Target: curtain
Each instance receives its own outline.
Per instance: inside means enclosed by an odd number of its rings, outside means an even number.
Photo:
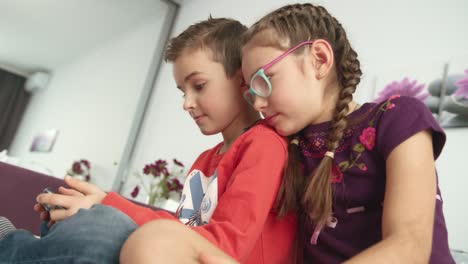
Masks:
[[[13,140],[23,115],[31,96],[29,92],[25,91],[24,86],[27,78],[0,69],[0,151],[9,147]]]

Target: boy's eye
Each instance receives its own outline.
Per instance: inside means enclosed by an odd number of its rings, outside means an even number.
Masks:
[[[206,83],[197,83],[199,84],[195,84],[194,87],[195,89],[199,90],[203,89]]]

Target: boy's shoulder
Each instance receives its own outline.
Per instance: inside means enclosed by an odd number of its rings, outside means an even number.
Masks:
[[[219,150],[223,145],[223,141],[219,143],[213,147],[206,150],[199,154],[197,160],[213,160],[221,158],[221,156],[229,156],[234,155],[240,150],[253,147],[256,148],[261,148],[265,150],[274,150],[282,149],[287,152],[287,142],[286,138],[281,136],[277,134],[275,130],[269,126],[262,120],[261,120],[246,129],[233,143],[227,152],[221,155],[217,154]]]
[[[256,145],[263,145],[267,148],[268,146],[275,145],[282,145],[287,151],[287,142],[286,138],[278,134],[273,128],[269,126],[261,119],[251,126],[247,128],[245,132],[237,138],[233,145],[233,146],[237,145],[241,145],[250,144],[254,141],[256,142]]]

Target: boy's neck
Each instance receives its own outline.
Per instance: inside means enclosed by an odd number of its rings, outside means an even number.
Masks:
[[[260,119],[259,113],[254,111],[244,111],[237,117],[233,120],[234,121],[222,131],[223,141],[223,145],[220,149],[218,153],[221,154],[227,151],[232,144],[244,131],[244,129],[250,126],[258,120]]]

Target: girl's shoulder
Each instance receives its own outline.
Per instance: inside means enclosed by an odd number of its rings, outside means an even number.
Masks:
[[[428,107],[418,99],[413,97],[395,95],[395,96],[390,97],[384,101],[378,103],[374,102],[365,103],[360,109],[350,114],[348,122],[349,126],[363,125],[366,126],[377,126],[382,122],[392,123],[394,125],[403,124],[414,121],[419,118],[423,118],[423,121],[436,122]]]
[[[393,148],[413,135],[424,130],[431,130],[433,139],[434,151],[435,158],[439,155],[445,142],[445,133],[438,123],[429,109],[423,102],[416,98],[405,96],[393,96],[378,104],[373,102],[369,116],[364,124],[364,132],[369,133],[374,133],[376,145],[384,155],[385,157],[390,153]]]

